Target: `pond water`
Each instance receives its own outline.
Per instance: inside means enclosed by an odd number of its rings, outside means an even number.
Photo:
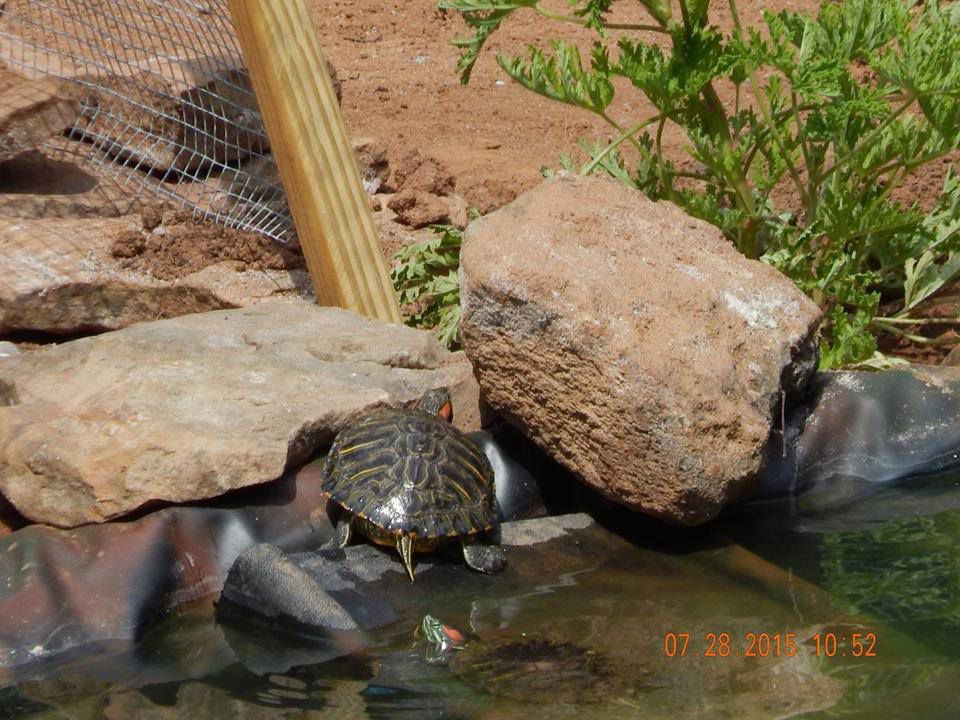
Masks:
[[[505,585],[489,596],[477,592],[475,583],[448,593],[419,596],[413,584],[405,616],[369,634],[363,650],[346,655],[330,644],[287,637],[243,619],[218,623],[209,607],[194,608],[172,617],[150,632],[134,650],[105,644],[6,679],[0,692],[0,718],[66,718],[572,718],[954,718],[960,716],[960,508],[960,472],[887,488],[841,503],[789,502],[731,514],[701,532],[669,532],[652,542],[648,525],[624,535],[596,528],[560,559],[544,563],[542,583]],[[466,649],[439,660],[416,631],[427,612],[472,637]]]

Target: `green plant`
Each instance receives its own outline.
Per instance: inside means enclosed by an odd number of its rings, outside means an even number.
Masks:
[[[613,139],[602,144],[582,143],[590,159],[578,167],[565,157],[564,164],[583,173],[603,170],[657,199],[667,199],[715,225],[748,257],[764,260],[787,274],[825,310],[822,365],[833,366],[866,361],[877,364],[877,333],[904,335],[916,342],[932,342],[908,331],[911,326],[946,322],[917,316],[920,305],[960,273],[960,180],[949,172],[939,200],[929,210],[896,194],[914,171],[960,148],[960,5],[928,0],[921,9],[908,0],[824,0],[817,18],[794,12],[764,13],[764,31],[743,27],[735,0],[727,2],[734,30],[726,35],[709,23],[710,0],[675,0],[681,16],[672,15],[670,0],[638,0],[651,18],[649,25],[610,22],[615,0],[571,0],[568,14],[551,11],[539,0],[440,0],[439,7],[460,11],[474,35],[453,41],[463,50],[458,68],[465,83],[487,39],[510,15],[521,10],[535,11],[548,20],[584,25],[597,33],[587,62],[575,44],[554,40],[545,48],[530,47],[526,58],[498,54],[498,63],[517,83],[539,94],[596,114],[612,127]],[[616,77],[627,79],[653,107],[649,117],[621,119],[612,108]],[[683,130],[687,158],[670,158],[664,150],[663,135],[672,125]],[[630,170],[620,152],[627,147],[637,159]]]
[[[459,347],[460,296],[458,275],[460,250],[462,242],[462,231],[448,225],[436,225],[431,227],[436,236],[431,239],[404,247],[393,255],[394,264],[391,270],[391,280],[400,300],[401,305],[411,307],[413,311],[408,320],[408,324],[418,327],[435,328],[441,342],[451,350]]]

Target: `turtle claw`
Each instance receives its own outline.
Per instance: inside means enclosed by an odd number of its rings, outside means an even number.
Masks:
[[[506,553],[502,547],[487,541],[465,538],[462,542],[464,559],[467,565],[477,571],[489,574],[497,573],[503,570],[506,565]]]
[[[414,581],[414,573],[412,560],[413,540],[411,536],[407,535],[401,535],[397,537],[396,546],[412,583]]]
[[[337,522],[335,529],[335,534],[329,544],[333,547],[341,549],[346,548],[350,543],[352,532],[351,518],[342,517]]]

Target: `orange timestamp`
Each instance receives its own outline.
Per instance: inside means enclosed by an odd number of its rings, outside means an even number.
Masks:
[[[742,638],[735,639],[729,632],[707,632],[700,638],[695,638],[688,632],[665,632],[663,642],[663,654],[668,657],[762,657],[792,657],[798,654],[801,642],[812,646],[815,655],[819,657],[877,657],[877,636],[875,632],[859,632],[843,633],[830,631],[818,633],[807,639],[799,640],[796,633],[745,632]]]

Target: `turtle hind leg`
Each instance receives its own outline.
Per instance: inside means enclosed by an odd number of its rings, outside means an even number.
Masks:
[[[396,541],[396,547],[400,555],[411,581],[414,582],[414,572],[412,559],[413,549],[413,538],[409,535],[398,535]]]
[[[506,553],[502,547],[485,538],[477,538],[469,537],[462,540],[463,556],[466,563],[472,569],[488,574],[499,573],[506,565]]]

